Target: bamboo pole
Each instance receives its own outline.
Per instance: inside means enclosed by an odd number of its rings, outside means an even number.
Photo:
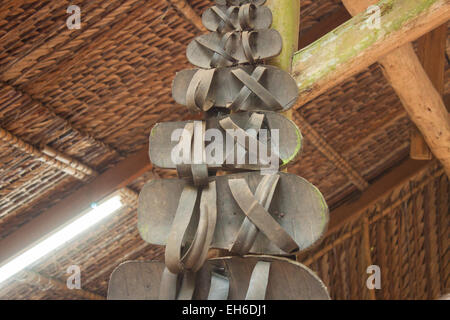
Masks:
[[[292,59],[294,54],[298,49],[299,30],[300,22],[300,0],[268,0],[265,5],[271,9],[273,18],[272,27],[280,33],[283,42],[283,47],[281,53],[276,57],[270,59],[267,63],[290,73],[292,70]],[[283,113],[287,118],[292,120],[292,114],[293,110],[291,109]]]

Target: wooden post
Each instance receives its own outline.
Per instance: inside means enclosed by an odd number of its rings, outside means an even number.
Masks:
[[[294,54],[298,49],[299,30],[300,20],[300,0],[268,0],[265,5],[271,9],[273,17],[272,28],[279,32],[283,41],[283,47],[280,55],[269,60],[268,63],[288,72],[291,73],[292,69],[292,58]],[[288,118],[292,120],[292,115],[293,109],[284,112],[284,115]]]
[[[418,41],[418,57],[423,66],[425,71],[436,89],[442,97],[444,89],[445,54],[447,33],[447,23],[444,23],[443,25],[423,36]],[[417,127],[413,127],[411,135],[410,158],[417,160],[431,160],[432,154],[423,137],[418,130]]]
[[[425,72],[429,75],[429,79],[423,79],[423,81],[431,81],[441,96],[443,89],[445,60],[444,55],[447,26],[446,22],[443,27],[438,28],[437,31],[433,31],[419,39],[419,58],[424,67]],[[427,145],[423,137],[415,125],[411,133],[411,138],[410,155],[412,159],[419,160],[432,160],[432,154]],[[377,0],[342,0],[343,4],[352,15],[356,15],[366,10],[366,8],[377,3]],[[398,90],[403,90],[406,92],[397,92],[400,96],[405,95],[409,95],[407,88],[398,83],[391,83],[392,86]],[[396,54],[401,54],[400,50],[395,50],[384,57],[384,61],[388,61],[393,58]],[[383,65],[385,73],[388,79],[391,79],[390,74],[392,73],[390,69]],[[406,61],[404,68],[408,65],[414,65],[414,61]],[[406,51],[411,51],[410,44],[404,45]],[[404,105],[407,110],[412,106]],[[401,102],[407,103],[406,99]],[[407,60],[407,57],[402,58]]]
[[[385,75],[390,82],[397,93],[411,119],[421,132],[433,153],[442,164],[448,176],[450,176],[450,117],[441,97],[429,79],[414,51],[412,45],[406,45],[395,50],[395,55],[389,55],[379,60],[383,66]]]

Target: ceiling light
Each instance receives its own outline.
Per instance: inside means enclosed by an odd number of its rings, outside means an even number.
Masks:
[[[91,208],[86,211],[70,222],[61,227],[33,246],[9,261],[0,267],[0,283],[11,277],[33,263],[66,243],[84,231],[108,216],[115,212],[123,206],[120,195],[115,195],[100,203],[91,205]]]

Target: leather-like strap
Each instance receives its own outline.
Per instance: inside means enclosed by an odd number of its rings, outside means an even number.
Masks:
[[[174,274],[169,271],[167,266],[163,271],[161,279],[159,294],[159,300],[191,300],[195,289],[196,274],[192,272],[187,272],[183,274]],[[177,291],[178,277],[182,276],[182,282],[178,292]]]
[[[261,143],[257,138],[257,137],[249,134],[244,130],[232,121],[230,116],[219,121],[220,126],[224,129],[227,134],[230,133],[229,129],[234,134],[233,138],[234,138],[235,145],[239,145],[242,148],[249,153],[249,157],[252,156],[256,159],[258,159],[258,150]],[[249,145],[257,146],[257,148],[253,148],[250,150]],[[254,154],[250,155],[250,151],[254,152]],[[227,161],[228,153],[224,161]],[[243,137],[243,139],[239,139],[239,137]],[[236,150],[237,152],[241,150]],[[232,165],[236,166],[237,164]]]
[[[195,285],[196,275],[194,272],[187,272],[183,274],[183,276],[181,286],[179,292],[177,296],[177,300],[192,300],[193,294],[195,289]]]
[[[220,41],[219,45],[214,45],[200,37],[198,37],[194,39],[200,45],[216,54],[220,55],[221,57],[231,62],[232,63],[237,63],[238,61],[232,56],[228,53],[226,51],[222,45],[221,47],[222,41]]]
[[[250,130],[254,130],[254,137],[252,134],[248,133],[249,136],[256,139],[257,135],[257,131],[261,128],[264,118],[264,114],[252,113],[252,114],[246,124],[244,129],[245,131]],[[219,120],[219,124],[225,131],[227,133],[226,129],[233,129],[235,125],[237,127],[231,119],[222,124]],[[225,159],[223,163],[225,165],[228,163],[233,163],[234,159],[235,158],[231,159],[232,156],[234,156],[234,152],[228,151],[227,152],[224,158]],[[235,146],[236,147],[234,151],[237,153],[246,151],[247,149],[239,144],[236,143]],[[245,168],[248,166],[242,165],[244,166],[239,165],[235,166],[241,168]]]
[[[159,294],[159,300],[175,300],[177,296],[177,286],[178,274],[171,273],[168,269],[169,268],[165,267],[161,279]]]
[[[220,48],[227,48],[227,44],[230,39],[234,37],[235,38],[237,37],[237,33],[233,31],[234,32],[228,32],[224,34],[221,38],[219,45]],[[214,53],[211,58],[210,65],[211,68],[214,68],[218,66],[220,62],[224,59],[224,57],[218,53],[214,52]],[[231,63],[237,63],[238,61],[233,58],[235,60],[233,61],[228,59],[226,60],[231,61]]]
[[[264,261],[258,261],[253,269],[248,288],[245,300],[265,300],[265,299],[270,272],[270,268],[271,264],[272,263]]]
[[[282,105],[277,101],[273,95],[256,80],[248,74],[243,70],[238,68],[231,71],[237,78],[257,96],[258,96],[265,105],[275,110],[279,110],[283,109]],[[259,66],[256,68],[264,68]]]
[[[243,212],[260,231],[272,242],[282,250],[287,253],[292,253],[298,250],[299,248],[295,241],[292,238],[278,223],[257,200],[251,191],[245,179],[231,179],[227,181],[234,198]]]
[[[248,62],[252,64],[256,62],[255,61],[259,59],[261,57],[256,57],[253,50],[251,46],[250,40],[251,36],[256,34],[257,31],[243,31],[241,34],[241,39],[244,52],[245,55],[248,60]]]
[[[190,159],[182,159],[190,162],[188,163],[177,164],[177,173],[180,178],[185,178],[192,179],[195,186],[202,186],[208,184],[208,168],[206,162],[205,145],[204,147],[205,135],[205,129],[206,123],[203,121],[195,121],[185,124],[183,135],[180,138],[179,142],[182,146],[182,150],[190,150]]]
[[[245,30],[254,29],[253,18],[254,20],[254,12],[256,11],[256,7],[255,4],[249,3],[248,4],[242,5],[239,9],[238,18],[239,24],[242,30]]]
[[[227,300],[229,292],[229,287],[230,285],[228,277],[227,277],[213,271],[211,273],[211,277],[209,293],[207,299],[208,300]]]
[[[250,96],[252,92],[248,87],[244,85],[241,89],[239,93],[230,104],[227,105],[227,109],[228,108],[233,111],[236,111],[240,109],[244,101]],[[266,70],[266,68],[262,67],[256,67],[253,71],[251,77],[255,79],[255,81],[259,81]]]
[[[207,70],[199,69],[194,75],[191,80],[188,87],[186,94],[186,105],[189,110],[194,113],[201,111],[206,111],[210,109],[214,104],[214,100],[209,97],[209,93],[211,84],[215,71],[215,69],[209,69]]]
[[[183,245],[183,239],[193,214],[198,192],[197,188],[189,185],[185,185],[180,197],[176,213],[172,223],[172,226],[168,236],[165,252],[165,263],[170,272],[177,274],[183,272],[183,266],[181,262],[181,249]]]
[[[193,215],[198,192],[196,188],[189,185],[185,186],[182,192],[166,245],[165,256],[165,263],[170,272],[177,274],[186,271],[190,271],[194,272],[200,269],[207,257],[207,253],[213,238],[217,218],[216,195],[216,185],[213,180],[207,187],[203,188],[200,200],[199,209],[200,214],[197,229],[192,242],[186,252],[182,256],[183,239]]]
[[[252,247],[256,238],[258,231],[257,227],[246,217],[245,217],[243,222],[230,249],[231,252],[234,252],[240,255],[243,255],[248,253]],[[269,209],[279,178],[279,174],[275,174],[271,175],[265,175],[259,183],[255,192],[255,199],[263,206],[265,210]]]
[[[234,12],[235,11],[239,11],[239,7],[235,6],[231,6],[227,9],[226,13],[222,11],[219,7],[215,6],[214,5],[211,9],[219,18],[221,20],[218,25],[215,31],[221,33],[222,33],[227,30],[238,30],[241,28],[232,20],[232,16]]]

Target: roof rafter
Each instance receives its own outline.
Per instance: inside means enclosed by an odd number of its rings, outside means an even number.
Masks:
[[[424,3],[418,0],[399,0],[394,2],[386,0],[379,2],[381,10],[381,27],[376,34],[367,26],[367,17],[365,13],[359,14],[333,31],[312,44],[296,53],[293,59],[293,73],[299,86],[300,92],[299,107],[307,102],[351,76],[356,74],[379,60],[396,48],[403,51],[396,57],[410,56],[411,50],[399,46],[405,45],[440,25],[450,18],[450,2],[443,0],[435,0]],[[440,97],[436,98],[434,93],[436,89],[427,87],[425,91],[422,86],[420,70],[415,63],[409,67],[409,73],[395,73],[392,69],[405,62],[397,58],[398,61],[385,61],[384,65],[390,65],[391,83],[398,83],[402,80],[392,80],[395,76],[409,82],[406,86],[411,88],[410,92],[418,98],[422,91],[430,92],[433,102],[429,117],[424,116],[419,112],[424,108],[414,109],[408,109],[410,116],[426,136],[429,144],[433,144],[432,149],[437,157],[443,162],[447,172],[450,172],[450,155],[448,144],[450,133],[450,120]],[[439,139],[434,139],[437,128],[442,128],[443,136]],[[402,100],[411,98],[403,95]],[[397,88],[398,93],[405,90]],[[412,103],[405,103],[408,107]]]
[[[437,43],[428,43],[428,48],[421,49],[422,41],[420,47],[422,64],[427,68],[428,72],[421,65],[410,42],[382,57],[379,61],[383,68],[383,72],[391,85],[396,91],[413,122],[419,126],[424,133],[428,142],[434,145],[434,152],[441,153],[436,155],[443,163],[450,175],[450,150],[446,150],[449,155],[445,156],[443,146],[450,143],[450,120],[445,117],[445,107],[441,98],[439,99],[443,91],[445,59],[444,55],[445,41],[447,29],[445,24],[442,39],[437,38]],[[430,160],[432,156],[420,133],[413,129],[410,151],[411,158],[419,160]],[[365,11],[368,6],[377,4],[377,0],[342,0],[345,6],[353,16]],[[432,129],[437,127],[439,131],[443,128],[444,134],[443,143],[439,141],[439,134]],[[430,120],[431,124],[421,118],[421,113]],[[415,91],[423,87],[422,93],[420,95]],[[428,109],[433,115],[424,113]],[[444,121],[439,120],[444,113]],[[434,81],[430,80],[431,75]]]

